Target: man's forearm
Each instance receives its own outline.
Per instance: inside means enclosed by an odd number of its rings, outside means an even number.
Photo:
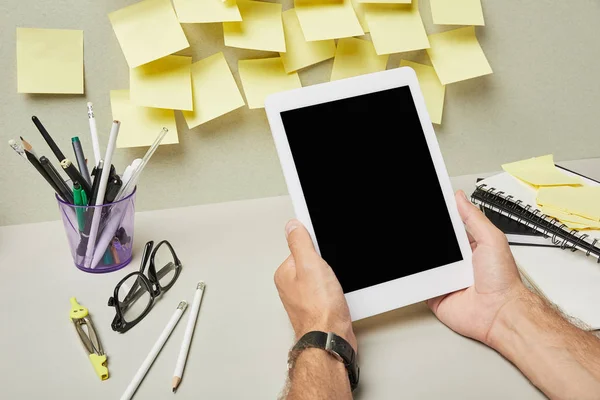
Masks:
[[[592,334],[579,329],[568,322],[555,310],[542,299],[527,290],[521,298],[505,306],[498,316],[488,338],[489,345],[498,351],[517,366],[536,386],[552,399],[600,399],[600,340]]]
[[[309,348],[302,351],[299,355],[289,376],[290,384],[287,400],[317,400],[321,399],[334,400],[348,400],[352,398],[348,375],[344,365],[322,349]]]

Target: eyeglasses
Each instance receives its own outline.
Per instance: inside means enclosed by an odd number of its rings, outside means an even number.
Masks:
[[[146,242],[142,256],[142,262],[139,271],[128,274],[115,286],[113,297],[109,298],[108,305],[115,308],[116,314],[111,325],[113,330],[122,333],[126,332],[137,324],[149,313],[153,306],[154,300],[173,286],[180,274],[182,265],[170,243],[164,239],[153,249],[154,241]],[[144,274],[149,259],[148,278]]]

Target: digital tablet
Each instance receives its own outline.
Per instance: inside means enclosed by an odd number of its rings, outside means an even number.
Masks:
[[[411,68],[406,67],[298,89],[273,95],[266,99],[266,111],[289,192],[298,219],[306,225],[320,254],[333,269],[345,293],[353,321],[471,286],[473,280],[471,248],[457,209],[449,178],[415,73]]]

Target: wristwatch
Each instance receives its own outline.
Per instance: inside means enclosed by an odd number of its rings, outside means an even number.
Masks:
[[[359,367],[356,358],[356,354],[353,348],[346,340],[332,332],[312,331],[302,336],[292,349],[288,361],[288,368],[291,369],[297,357],[301,351],[307,348],[318,348],[326,351],[336,359],[344,364],[347,371],[352,392],[358,387],[359,377]]]

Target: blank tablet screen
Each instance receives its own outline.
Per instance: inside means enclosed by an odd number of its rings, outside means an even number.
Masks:
[[[463,260],[410,90],[407,86],[282,112],[282,119],[317,240],[323,257],[333,269],[346,293]]]

